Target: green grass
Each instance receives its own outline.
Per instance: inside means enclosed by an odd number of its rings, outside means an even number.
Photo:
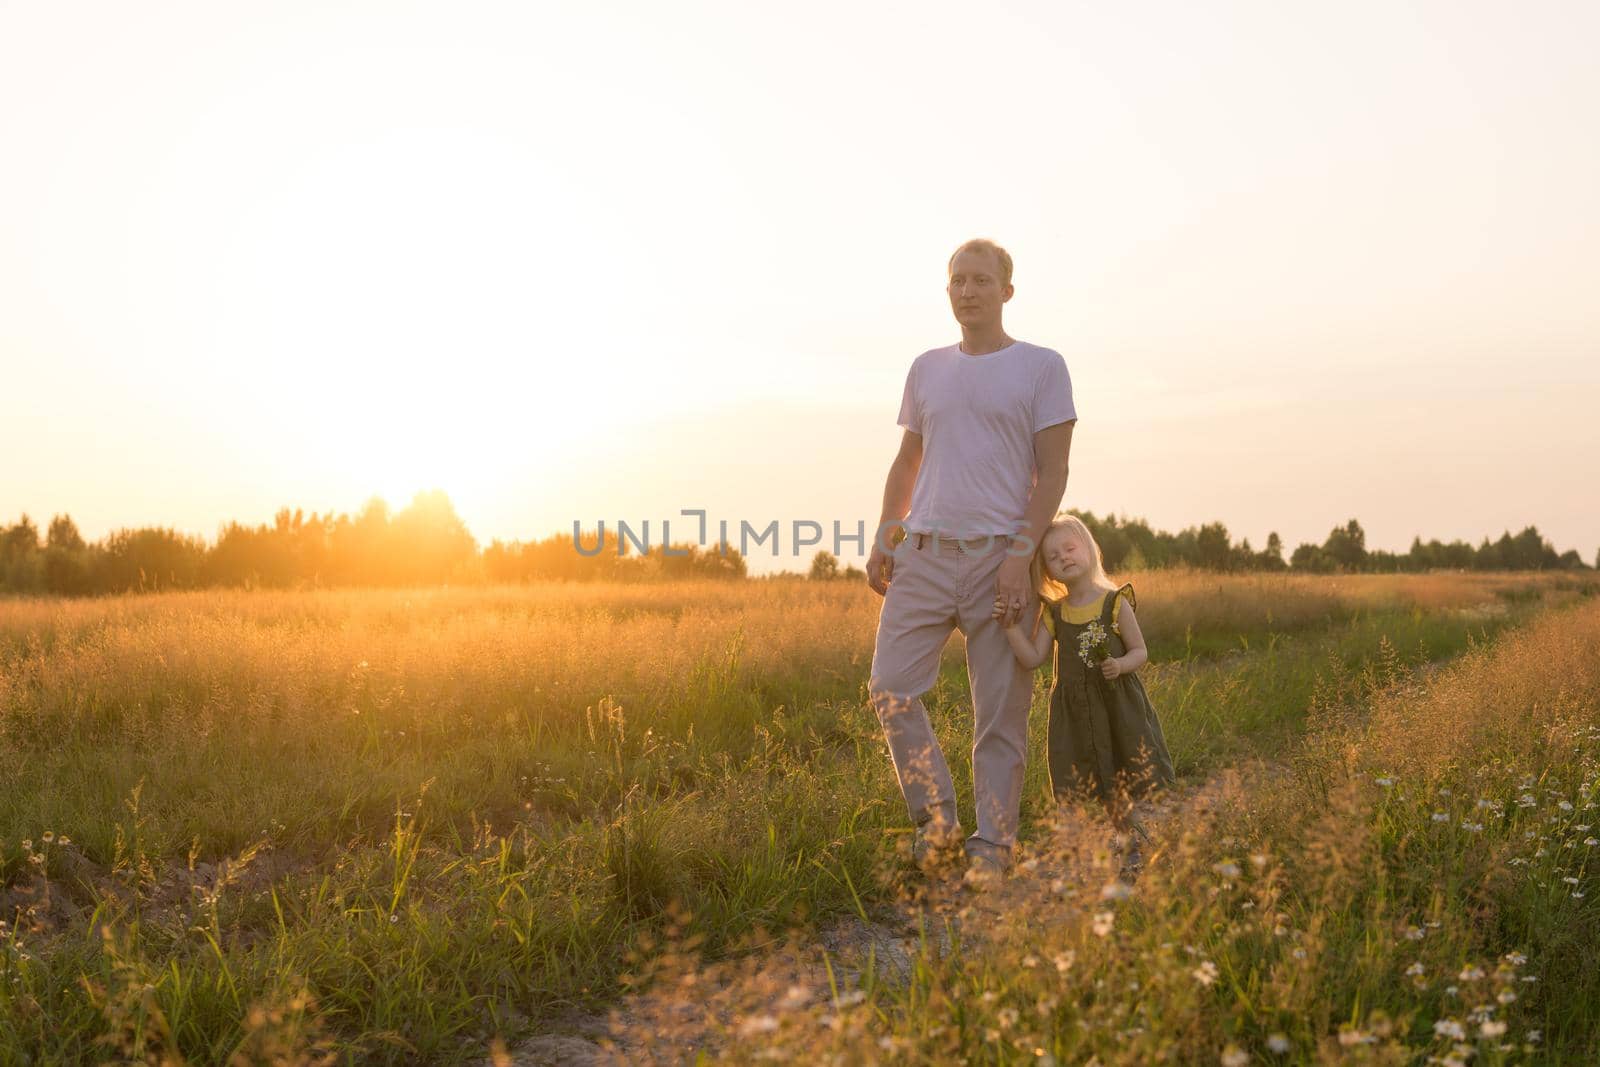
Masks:
[[[1600,1031],[1592,1011],[1600,990],[1592,949],[1600,938],[1600,609],[1592,602],[1534,618],[1423,680],[1407,674],[1392,656],[1345,661],[1349,670],[1303,733],[1278,752],[1291,768],[1247,775],[1167,824],[1156,860],[1126,896],[1095,892],[1117,872],[1104,858],[1104,830],[1070,820],[1037,842],[1044,863],[1078,863],[1079,876],[1062,896],[1044,875],[1009,900],[1022,903],[979,924],[984,936],[916,957],[908,983],[869,983],[866,1002],[789,1013],[761,1035],[761,1049],[779,1059],[856,1061],[886,1053],[901,1062],[1025,1063],[1284,1062],[1592,1063],[1600,1052]],[[738,1061],[757,1047],[735,1044],[728,1054]]]
[[[617,997],[639,937],[661,928],[673,903],[688,909],[712,957],[732,950],[749,932],[859,913],[893,891],[876,876],[887,835],[907,822],[874,715],[862,702],[869,600],[851,603],[852,630],[818,607],[795,646],[770,650],[769,617],[729,625],[715,602],[667,612],[615,608],[598,620],[560,604],[523,609],[515,598],[475,615],[447,597],[421,615],[285,596],[252,602],[155,598],[66,621],[30,641],[3,627],[9,676],[0,691],[0,883],[23,916],[0,937],[0,1062],[83,1062],[115,1050],[217,1063],[239,1050],[327,1044],[349,1063],[458,1062],[480,1054],[488,1036],[537,1030],[568,1009],[597,1010]],[[1357,606],[1279,632],[1261,624],[1187,639],[1188,658],[1153,665],[1149,683],[1181,773],[1201,776],[1245,756],[1284,753],[1316,704],[1363,697],[1405,668],[1449,658],[1542,609],[1541,600],[1518,601],[1504,616]],[[970,819],[970,721],[963,670],[947,668],[929,701]],[[585,661],[585,642],[637,625],[645,660]],[[1031,760],[1025,806],[1027,833],[1042,832],[1047,792],[1039,759]],[[536,621],[554,636],[531,664],[516,634]],[[1043,752],[1044,676],[1035,704],[1033,752]],[[206,865],[233,864],[235,877],[218,891]]]

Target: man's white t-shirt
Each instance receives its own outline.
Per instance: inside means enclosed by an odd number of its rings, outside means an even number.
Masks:
[[[908,531],[967,538],[1020,532],[1036,474],[1032,435],[1045,427],[1077,419],[1070,378],[1064,358],[1054,350],[1018,341],[991,354],[967,355],[956,345],[926,351],[913,362],[907,377],[898,424],[924,438],[922,459],[905,525]]]

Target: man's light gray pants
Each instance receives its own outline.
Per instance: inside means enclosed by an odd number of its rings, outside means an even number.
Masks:
[[[1007,556],[1005,538],[962,540],[925,536],[911,534],[896,548],[893,574],[881,611],[869,684],[870,698],[886,736],[902,792],[914,822],[936,834],[959,834],[954,786],[921,698],[937,681],[941,653],[954,627],[964,634],[974,710],[973,774],[977,829],[968,842],[968,852],[1008,853],[1016,838],[1026,753],[1027,721],[1032,693],[1032,675],[1017,660],[1001,627],[992,617],[998,569]]]

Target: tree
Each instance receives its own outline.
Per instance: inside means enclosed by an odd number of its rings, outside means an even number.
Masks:
[[[808,577],[814,580],[830,580],[840,577],[839,561],[832,553],[825,550],[819,550],[814,556],[810,566]]]
[[[17,524],[0,530],[0,587],[19,592],[37,592],[44,588],[44,566],[40,550],[38,530],[27,515],[23,515]]]
[[[16,524],[0,532],[0,562],[5,562],[36,551],[40,548],[38,529],[25,513]]]
[[[43,561],[43,581],[45,590],[58,595],[81,595],[92,591],[92,574],[94,554],[85,543],[75,524],[68,515],[63,514],[53,517],[48,528]]]
[[[407,507],[395,515],[389,530],[390,551],[387,570],[391,577],[407,583],[437,583],[459,578],[464,567],[477,556],[477,543],[443,491],[419,491]]]
[[[1196,563],[1208,569],[1223,571],[1230,569],[1231,555],[1230,537],[1226,526],[1219,522],[1204,524],[1195,536]]]
[[[1366,561],[1367,556],[1364,531],[1358,521],[1353,518],[1343,527],[1334,527],[1321,549],[1337,567],[1347,570],[1359,570]]]
[[[179,588],[191,588],[198,585],[207,548],[203,541],[166,528],[143,528],[114,531],[105,542],[102,573],[95,581],[101,591],[152,591]]]
[[[1291,566],[1297,571],[1312,573],[1328,573],[1335,569],[1337,563],[1319,546],[1308,543],[1303,543],[1294,550],[1290,560]]]
[[[1283,556],[1283,544],[1280,536],[1276,531],[1269,533],[1265,550],[1250,557],[1248,564],[1252,569],[1274,572],[1280,572],[1287,569],[1288,565]]]
[[[46,546],[76,551],[84,549],[86,545],[72,519],[66,514],[56,515],[51,521],[48,530]]]

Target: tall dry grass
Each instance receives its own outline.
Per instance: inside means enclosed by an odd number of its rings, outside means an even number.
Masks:
[[[1288,764],[1230,772],[1177,807],[1161,824],[1160,849],[1133,886],[1121,881],[1107,826],[1081,809],[1068,809],[995,899],[936,887],[916,900],[930,936],[905,980],[780,998],[754,984],[723,1000],[732,1008],[725,1024],[703,1027],[720,1059],[819,1063],[1321,1063],[1593,1063],[1600,1057],[1600,956],[1600,601],[1540,617],[1425,679],[1373,665],[1383,684],[1361,707],[1326,705],[1305,741],[1286,752]]]
[[[863,700],[878,601],[864,586],[765,581],[419,591],[172,594],[87,601],[0,600],[0,988],[0,1057],[87,1057],[112,1033],[152,1054],[213,1063],[292,1031],[333,1041],[346,1058],[393,1063],[460,1059],[493,1033],[513,1033],[614,999],[636,936],[659,928],[672,901],[691,907],[708,951],[725,952],[754,928],[859,913],[889,892],[874,876],[905,817],[875,719]],[[1325,671],[1358,671],[1401,633],[1412,663],[1443,657],[1573,590],[1564,576],[1444,576],[1310,580],[1163,574],[1135,578],[1158,665],[1150,680],[1178,758],[1193,773],[1294,735]],[[929,701],[948,753],[971,745],[959,640]],[[1024,813],[1031,823],[1047,814],[1042,772],[1034,766]],[[955,758],[964,806],[971,788]]]

